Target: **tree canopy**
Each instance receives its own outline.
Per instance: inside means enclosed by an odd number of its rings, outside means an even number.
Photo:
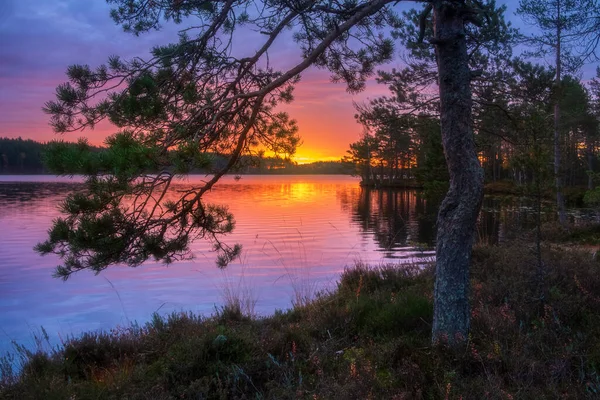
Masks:
[[[98,272],[112,264],[121,263],[136,266],[151,258],[167,263],[190,256],[189,243],[196,238],[210,238],[220,254],[216,262],[222,267],[239,254],[240,247],[223,245],[218,236],[233,230],[234,220],[226,208],[203,204],[202,197],[225,173],[232,170],[242,155],[255,154],[265,149],[277,154],[293,154],[299,139],[295,121],[275,107],[293,99],[293,88],[300,78],[299,74],[311,65],[330,69],[333,80],[346,82],[349,91],[360,91],[375,65],[391,58],[393,44],[382,32],[395,15],[387,6],[392,1],[332,2],[177,1],[156,1],[108,0],[114,6],[111,16],[126,31],[139,35],[159,27],[165,21],[191,24],[181,30],[179,43],[153,48],[150,60],[110,58],[107,64],[95,68],[85,65],[74,65],[67,69],[68,83],[58,86],[56,100],[48,102],[44,108],[51,116],[51,124],[57,132],[74,131],[92,127],[106,118],[119,128],[119,132],[106,139],[107,152],[92,154],[84,141],[74,150],[56,142],[48,155],[48,167],[60,174],[86,174],[86,191],[69,195],[61,208],[66,216],[56,221],[46,241],[36,248],[42,253],[58,253],[65,263],[57,269],[57,275],[65,278],[75,271],[89,269]],[[196,168],[211,169],[211,156],[215,153],[227,155],[229,160],[224,166],[212,169],[212,176],[205,183],[171,199],[166,195],[175,177]],[[276,40],[289,29],[303,55],[292,68],[282,72],[269,63],[268,53]],[[263,39],[249,54],[235,55],[231,46],[241,30],[258,31]]]

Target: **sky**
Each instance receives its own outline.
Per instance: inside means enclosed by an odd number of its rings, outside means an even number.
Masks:
[[[40,110],[45,102],[53,99],[56,86],[66,80],[65,71],[69,64],[87,64],[93,67],[105,63],[109,55],[119,55],[125,58],[137,56],[147,58],[148,51],[152,46],[176,41],[177,26],[167,26],[162,31],[148,33],[138,37],[123,32],[109,17],[110,6],[103,0],[0,0],[0,137],[18,137],[47,141],[57,137],[48,124],[49,117]],[[339,160],[345,153],[350,143],[358,140],[363,128],[355,121],[353,102],[364,102],[387,93],[387,88],[370,80],[365,91],[356,95],[349,95],[343,84],[333,84],[327,71],[312,68],[303,73],[301,82],[295,89],[295,102],[284,107],[298,123],[304,144],[298,149],[295,159],[300,163],[321,160]],[[269,54],[272,65],[284,67],[299,59],[300,54],[293,42],[284,38],[275,43],[275,49]],[[92,130],[61,135],[62,139],[71,141],[85,135],[93,144],[101,144],[107,135],[115,132],[116,128],[105,122]],[[508,8],[507,16],[515,26],[522,28],[522,23],[514,14],[518,0],[498,0],[499,4],[506,3]],[[242,48],[252,44],[252,35],[247,35],[238,45]],[[402,67],[396,56],[396,60],[382,68]]]

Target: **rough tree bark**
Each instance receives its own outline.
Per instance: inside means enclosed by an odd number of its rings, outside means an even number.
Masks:
[[[465,24],[470,12],[461,1],[433,1],[434,23],[434,37],[432,41],[436,48],[439,77],[440,109],[443,146],[450,176],[450,188],[440,207],[438,218],[436,276],[434,295],[434,315],[432,331],[432,343],[446,341],[453,346],[467,339],[470,326],[470,312],[469,297],[470,287],[469,274],[476,221],[480,210],[483,191],[483,171],[480,165],[475,148],[472,126],[472,98],[470,86],[471,75],[468,63],[467,45],[465,35]]]

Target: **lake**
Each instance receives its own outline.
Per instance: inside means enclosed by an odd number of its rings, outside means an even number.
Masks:
[[[58,216],[57,206],[68,192],[78,188],[77,179],[42,176],[0,176],[0,353],[10,350],[12,340],[32,348],[34,334],[44,328],[53,342],[83,332],[148,321],[155,312],[162,314],[185,311],[209,315],[222,306],[226,292],[242,293],[255,301],[255,313],[262,315],[290,307],[294,298],[334,286],[341,271],[359,261],[373,264],[407,262],[433,258],[432,246],[435,238],[435,220],[437,205],[413,190],[369,190],[361,188],[357,179],[350,176],[244,176],[238,181],[228,176],[205,197],[207,202],[228,205],[237,221],[234,233],[224,238],[227,243],[243,245],[243,256],[221,271],[215,265],[215,255],[206,241],[193,244],[195,259],[166,266],[150,262],[136,268],[115,266],[97,275],[81,271],[65,282],[51,277],[53,270],[60,260],[53,256],[41,257],[31,249],[44,239],[53,219]],[[513,225],[528,227],[534,224],[533,208],[525,200],[486,198],[478,227],[478,240],[493,243],[503,240]],[[179,184],[189,185],[205,177],[195,176]]]

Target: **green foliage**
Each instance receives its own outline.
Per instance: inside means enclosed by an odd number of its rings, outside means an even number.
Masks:
[[[397,180],[402,185],[408,184],[402,180],[416,181],[421,186],[427,186],[427,192],[438,195],[445,193],[449,179],[441,138],[439,96],[430,88],[437,83],[437,66],[435,56],[435,47],[431,46],[428,39],[434,36],[432,9],[427,6],[422,10],[412,10],[403,13],[403,18],[393,19],[394,36],[407,48],[411,57],[404,69],[378,72],[378,83],[388,85],[390,94],[373,100],[367,105],[358,106],[358,119],[368,132],[365,138],[351,146],[349,161],[361,165],[363,181],[381,185]],[[504,134],[501,123],[509,121],[502,109],[507,104],[498,94],[506,92],[505,84],[509,79],[507,64],[512,56],[512,45],[515,41],[517,32],[504,20],[505,6],[497,6],[495,1],[482,2],[467,2],[466,6],[471,8],[474,20],[481,17],[480,23],[465,25],[470,68],[474,73],[472,90],[475,101],[473,112],[479,150],[487,151],[494,160],[502,144],[498,137]],[[374,143],[365,143],[369,135]],[[494,174],[500,167],[493,165]]]
[[[213,164],[215,157],[213,154],[207,154],[203,152],[196,146],[192,143],[183,143],[178,146],[178,148],[169,152],[169,159],[173,166],[174,173],[184,175],[189,173],[194,170],[210,170]]]
[[[591,207],[596,207],[600,206],[600,188],[595,188],[595,189],[587,191],[584,196],[584,200],[585,204]]]
[[[143,173],[155,172],[160,165],[161,152],[157,146],[145,146],[134,139],[133,134],[126,131],[107,138],[106,147],[101,150],[90,146],[86,139],[80,139],[77,144],[59,141],[49,143],[44,154],[44,162],[48,169],[58,175],[69,175],[82,174],[90,176],[99,175],[111,175],[121,180],[128,180]]]
[[[441,192],[445,193],[448,187],[449,177],[442,145],[441,132],[438,121],[434,120],[423,119],[418,127],[419,141],[420,145],[418,149],[417,162],[417,172],[415,173],[417,180],[425,186],[425,190],[429,192]]]
[[[449,188],[449,181],[432,180],[428,180],[423,183],[423,190],[426,197],[432,199],[443,199]]]
[[[188,254],[190,240],[195,236],[222,235],[232,231],[236,223],[226,207],[200,204],[197,197],[191,196],[175,202],[166,201],[161,204],[154,196],[164,197],[171,184],[172,174],[161,173],[148,179],[139,177],[156,168],[164,158],[156,146],[144,147],[127,132],[113,136],[107,142],[107,149],[100,152],[92,152],[86,142],[82,141],[76,145],[60,142],[50,143],[46,157],[47,163],[56,173],[66,174],[87,171],[86,191],[69,193],[61,205],[61,210],[67,217],[57,218],[49,232],[49,239],[37,245],[35,250],[42,254],[57,253],[63,258],[64,264],[56,268],[55,276],[66,279],[74,272],[88,268],[97,274],[111,264],[139,265],[149,258],[169,263]],[[231,248],[215,240],[215,250],[219,251],[218,265],[223,266],[240,255],[241,247],[237,245]],[[193,154],[186,159],[193,159],[194,165],[206,165],[199,154]],[[159,208],[162,218],[151,222],[146,218]]]
[[[357,175],[361,176],[363,183],[368,184],[387,185],[402,184],[412,181],[422,185],[438,181],[443,185],[449,179],[442,147],[439,120],[424,115],[416,116],[399,114],[397,110],[385,106],[378,102],[374,102],[369,106],[359,108],[358,120],[364,125],[367,130],[372,130],[372,135],[368,134],[358,141],[351,144],[344,160],[355,165]]]
[[[152,229],[151,225],[140,226],[133,214],[140,216],[147,212],[152,203],[137,208],[133,205],[121,205],[119,199],[133,197],[144,190],[144,184],[135,181],[141,174],[157,171],[162,155],[158,146],[145,146],[134,138],[133,134],[125,131],[109,138],[106,142],[107,147],[101,151],[95,151],[83,139],[77,144],[51,141],[45,154],[46,165],[56,174],[71,175],[82,173],[86,175],[87,191],[70,193],[61,206],[61,211],[69,217],[57,219],[49,233],[49,239],[35,248],[43,254],[56,252],[64,256],[65,264],[57,269],[56,275],[65,279],[74,271],[88,267],[97,273],[106,267],[108,263],[125,263],[131,265],[138,265],[150,256],[169,263],[173,254],[180,254],[187,249],[187,237],[169,238],[159,229]],[[139,247],[139,251],[127,257],[122,255],[131,247]],[[228,219],[226,213],[221,209],[217,214],[222,218]],[[213,223],[209,228],[217,231],[218,225]],[[71,248],[72,254],[66,255],[67,245]],[[136,232],[140,232],[136,240]]]
[[[393,292],[390,299],[389,292],[385,292],[385,296],[359,296],[356,303],[352,304],[351,308],[357,330],[362,333],[374,337],[386,337],[391,338],[400,336],[406,333],[418,334],[418,332],[425,336],[429,335],[430,326],[424,322],[432,319],[433,313],[433,305],[432,300],[427,298],[423,293],[414,293],[408,291],[404,292]]]
[[[392,42],[382,34],[391,10],[385,9],[386,1],[337,3],[325,6],[310,2],[298,7],[282,2],[260,4],[228,2],[224,3],[173,1],[110,0],[112,19],[128,32],[138,35],[160,27],[161,21],[183,22],[193,18],[188,28],[180,30],[178,42],[154,47],[148,60],[137,57],[127,61],[112,55],[106,64],[93,68],[87,65],[72,65],[67,70],[68,82],[57,86],[55,100],[46,103],[43,110],[51,116],[51,126],[59,133],[83,130],[108,119],[120,130],[107,138],[105,151],[95,152],[84,140],[76,145],[57,142],[50,145],[45,161],[52,173],[71,175],[80,174],[85,176],[84,189],[79,193],[70,195],[61,208],[63,216],[56,220],[47,240],[35,248],[43,254],[54,253],[64,260],[56,275],[64,278],[81,269],[90,269],[96,273],[113,264],[136,266],[151,258],[167,263],[191,256],[188,243],[199,238],[210,239],[218,252],[217,265],[223,267],[240,254],[241,247],[222,243],[219,236],[231,232],[234,224],[233,218],[225,208],[203,204],[203,197],[224,174],[242,170],[244,160],[267,151],[284,160],[289,160],[301,143],[296,122],[275,107],[293,100],[293,89],[303,71],[313,64],[330,69],[333,81],[345,81],[349,91],[360,91],[377,64],[390,60],[393,52]],[[288,71],[278,71],[270,65],[268,53],[276,38],[289,27],[305,58]],[[266,33],[264,43],[248,48],[243,56],[232,56],[230,45],[240,33],[239,24]],[[205,182],[182,192],[173,200],[169,191],[175,177],[200,170],[211,175]]]
[[[591,28],[589,15],[598,12],[597,4],[590,0],[520,0],[517,12],[528,24],[538,28],[538,32],[525,37],[531,49],[531,54],[538,57],[548,55],[555,57],[560,62],[560,66],[567,72],[573,73],[579,69],[584,61],[590,54],[591,46],[580,39],[586,37],[586,31]],[[560,42],[560,55],[556,56],[556,42]]]

